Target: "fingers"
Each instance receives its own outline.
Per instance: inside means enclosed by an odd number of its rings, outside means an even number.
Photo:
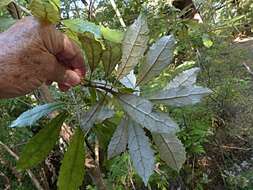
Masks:
[[[72,70],[77,73],[80,77],[84,77],[85,73],[85,71],[83,55],[79,47],[65,35],[63,33],[63,47],[61,51],[57,53],[56,57],[59,62],[64,64],[64,65]]]
[[[57,82],[60,89],[60,90],[65,91],[66,91],[72,87],[78,85],[81,81],[82,78],[76,71],[72,70],[64,65],[64,64],[58,62],[58,61],[53,55],[49,54],[47,56],[47,63],[46,67],[47,69],[46,73],[47,77],[47,82],[45,83],[51,84],[49,83],[53,81]]]
[[[85,69],[83,55],[81,49],[70,39],[64,34],[56,30],[54,26],[47,23],[42,23],[41,21],[41,26],[42,30],[40,31],[40,35],[46,48],[51,54],[55,55],[59,63],[61,63],[69,69],[70,69],[77,73],[80,77],[84,77],[85,73]]]

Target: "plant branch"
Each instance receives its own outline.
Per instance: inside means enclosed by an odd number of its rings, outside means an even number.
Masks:
[[[126,26],[126,25],[124,21],[118,8],[117,7],[117,6],[114,0],[110,0],[112,6],[118,18],[121,25],[125,30]]]
[[[27,169],[26,171],[28,174],[31,180],[35,186],[38,190],[44,190],[42,186],[40,184],[39,180],[38,180],[30,169]],[[13,157],[17,160],[19,160],[19,156],[14,152],[6,145],[1,141],[0,140],[0,145]]]
[[[245,67],[249,74],[251,74],[253,77],[253,72],[249,66],[244,62],[243,63],[244,67]]]

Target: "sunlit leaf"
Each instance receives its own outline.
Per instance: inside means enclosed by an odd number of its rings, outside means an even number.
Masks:
[[[14,121],[12,123],[10,127],[19,127],[30,126],[34,124],[36,122],[41,118],[54,111],[62,108],[64,104],[62,103],[48,103],[50,104],[46,104],[38,106],[37,106],[23,113]]]
[[[102,47],[100,42],[96,40],[83,35],[79,37],[80,40],[86,56],[88,60],[88,63],[90,67],[92,73],[99,64],[102,59],[103,51],[103,47]]]
[[[128,137],[128,125],[129,121],[128,118],[123,118],[120,123],[119,125],[116,129],[114,133],[108,146],[108,159],[112,158],[113,157],[118,155],[126,150]]]
[[[210,38],[209,35],[205,34],[202,36],[202,40],[205,47],[209,48],[213,46],[213,42]]]
[[[152,132],[159,133],[175,133],[178,129],[178,127],[176,123],[169,117],[165,114],[152,111],[152,103],[149,101],[145,99],[138,96],[132,95],[128,95],[124,94],[126,95],[121,95],[117,97],[120,103],[127,114],[136,122],[141,125],[141,126],[146,128]]]
[[[5,6],[9,4],[9,3],[13,1],[14,0],[1,0],[0,4],[0,8]]]
[[[117,73],[118,78],[120,79],[127,75],[138,63],[143,56],[144,53],[147,47],[147,43],[149,38],[148,35],[149,31],[146,18],[144,15],[140,15],[136,21],[129,27],[124,37],[124,39],[122,45],[122,58],[121,63],[118,68]]]
[[[60,21],[60,0],[32,0],[29,6],[30,9],[33,15],[38,18],[42,20],[46,20],[52,23],[56,23]]]
[[[153,139],[157,147],[161,157],[161,159],[165,161],[167,165],[177,171],[179,171],[181,168],[186,159],[186,155],[184,147],[181,142],[175,135],[176,134],[153,134]]]
[[[160,74],[171,62],[173,58],[173,53],[175,46],[175,40],[173,36],[165,36],[161,38],[160,38],[157,42],[153,44],[147,54],[146,59],[141,65],[138,77],[137,84],[138,85],[142,85],[148,82],[152,79]]]
[[[30,168],[38,164],[46,158],[57,142],[61,127],[63,123],[67,116],[67,114],[66,113],[62,113],[52,120],[42,129],[33,137],[31,139],[25,146],[23,150],[19,160],[16,166],[20,169],[25,169]]]
[[[102,61],[104,68],[104,70],[106,74],[106,76],[110,76],[110,75],[115,68],[115,67],[120,61],[122,53],[121,52],[121,45],[119,44],[109,42],[105,42],[106,49],[104,51],[102,57]]]
[[[57,184],[59,190],[68,190],[73,189],[71,190],[76,190],[81,186],[84,179],[84,175],[85,171],[84,168],[85,164],[85,157],[84,140],[84,136],[80,128],[77,128],[74,135],[71,140],[68,148],[66,153],[64,154],[64,158],[61,166],[58,179]]]
[[[122,43],[124,36],[124,32],[123,32],[119,30],[115,30],[102,26],[100,26],[101,31],[104,39],[105,39],[111,42],[116,43],[120,43],[118,44]]]
[[[130,155],[133,162],[134,167],[139,175],[142,179],[145,184],[146,185],[147,185],[149,178],[153,173],[154,167],[155,167],[154,162],[154,153],[149,142],[148,138],[145,134],[144,130],[134,122],[130,120],[128,128],[128,146]]]
[[[83,20],[84,19],[68,19],[70,20],[65,20],[63,21],[64,25],[70,29],[71,30],[77,33],[83,34],[85,33],[89,33],[93,34],[95,39],[101,39],[102,37],[102,33],[99,26],[91,22]]]

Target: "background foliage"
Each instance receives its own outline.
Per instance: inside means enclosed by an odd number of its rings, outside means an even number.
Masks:
[[[203,23],[198,23],[191,19],[181,19],[182,12],[171,5],[170,1],[159,0],[155,1],[116,1],[117,8],[127,26],[131,26],[125,34],[125,28],[120,22],[110,1],[44,1],[36,0],[29,2],[20,0],[16,2],[21,8],[21,16],[31,13],[36,16],[57,23],[57,27],[68,35],[80,45],[84,51],[89,68],[87,79],[82,85],[65,94],[60,93],[55,86],[49,87],[57,102],[63,102],[69,116],[64,115],[65,123],[78,129],[72,139],[67,150],[66,142],[58,141],[56,136],[50,140],[52,146],[48,148],[49,142],[45,143],[45,135],[40,135],[55,123],[63,123],[58,119],[61,115],[52,120],[44,118],[36,122],[40,117],[50,111],[37,110],[39,115],[32,111],[33,119],[14,120],[23,112],[40,104],[35,97],[31,95],[11,100],[1,100],[1,117],[0,140],[9,147],[21,157],[18,167],[22,168],[22,160],[29,160],[24,156],[30,156],[33,162],[37,157],[39,161],[46,160],[32,169],[45,189],[56,189],[58,172],[62,161],[58,182],[58,188],[63,189],[77,189],[78,185],[82,189],[89,189],[102,188],[98,180],[103,180],[108,189],[175,189],[179,187],[190,189],[252,189],[252,154],[251,150],[252,102],[252,79],[241,63],[251,57],[244,47],[232,45],[231,41],[240,36],[249,35],[252,30],[252,10],[253,6],[251,1],[229,1],[219,0],[197,1],[195,3],[203,19]],[[185,147],[186,153],[186,161],[181,170],[176,172],[167,155],[157,154],[159,147],[155,148],[154,143],[160,144],[159,134],[151,134],[152,130],[158,130],[139,120],[140,116],[136,117],[139,113],[126,103],[137,106],[142,101],[141,109],[149,110],[150,106],[148,101],[137,96],[139,90],[142,97],[158,98],[152,92],[168,91],[168,82],[184,71],[196,67],[201,69],[198,79],[198,84],[212,89],[213,93],[200,103],[183,107],[175,107],[176,103],[168,101],[155,105],[154,110],[163,112],[163,117],[171,117],[178,123],[179,129],[177,135]],[[147,84],[141,86],[140,90],[132,89],[133,85],[128,82],[113,82],[121,77],[122,72],[110,74],[115,66],[121,59],[121,53],[126,56],[122,60],[121,64],[131,65],[130,71],[134,69],[131,76],[138,75],[136,83],[140,84],[139,73],[145,73],[144,59],[139,59],[143,54],[154,57],[155,52],[147,51],[145,47],[151,47],[155,43],[164,43],[166,48],[166,38],[160,38],[172,34],[177,42],[174,48],[169,44],[170,49],[164,54],[170,58],[166,65],[172,62],[168,67],[162,67],[163,73]],[[16,170],[16,162],[4,149],[0,153],[0,175],[0,189],[10,184],[12,189],[35,189],[26,173]],[[97,159],[101,176],[94,179],[89,168],[84,175],[81,165],[84,161],[84,149],[88,157]],[[0,30],[4,31],[15,22],[12,11],[1,5]],[[121,147],[113,146],[110,140],[118,126],[124,127],[128,123],[128,136],[121,136]],[[138,29],[141,34],[137,42],[142,44],[142,49],[136,46],[133,37]],[[140,157],[147,157],[148,162],[142,165],[134,162],[138,160],[138,150]],[[135,121],[121,121],[123,110]],[[47,151],[38,152],[24,153],[30,146]],[[126,149],[127,138],[129,153],[124,153],[111,159],[107,159],[107,150],[111,158]],[[83,130],[88,131],[85,141],[79,133],[78,126],[82,126]],[[8,127],[15,120],[12,126],[27,126],[26,122],[32,122],[33,126],[13,129]],[[116,96],[116,100],[110,97],[104,98],[105,90]],[[129,47],[134,48],[136,55],[132,56],[128,51]],[[169,145],[180,142],[172,136]],[[184,150],[175,153],[178,159]],[[114,91],[118,91],[126,95],[115,95]],[[60,108],[58,104],[52,106],[52,110]],[[2,1],[3,5],[7,5],[11,1]],[[144,130],[136,125],[145,125]],[[147,30],[149,27],[149,38],[146,36]],[[77,163],[70,168],[69,163]],[[37,140],[27,143],[31,138]],[[124,43],[122,52],[120,43]],[[154,168],[154,174],[148,179]],[[68,183],[65,179],[74,179]],[[56,133],[60,124],[55,127]],[[126,89],[121,83],[128,85]],[[87,144],[85,148],[81,148],[83,144]],[[140,175],[147,186],[141,181]],[[101,102],[105,102],[107,106],[102,105]],[[137,149],[138,143],[142,149]],[[50,154],[46,159],[46,152]],[[184,163],[184,158],[179,162]],[[139,65],[134,67],[140,61]],[[155,49],[159,48],[158,44]]]

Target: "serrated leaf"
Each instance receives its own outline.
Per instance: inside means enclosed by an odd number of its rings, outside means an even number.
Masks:
[[[120,154],[126,150],[128,137],[128,125],[129,121],[128,118],[123,118],[120,123],[118,127],[116,129],[112,137],[108,146],[108,159],[112,159],[111,158]]]
[[[143,64],[141,64],[137,82],[137,85],[141,85],[145,84],[155,77],[159,75],[171,62],[173,58],[173,54],[175,47],[175,41],[174,37],[171,35],[169,36],[165,36],[161,38],[155,43],[152,45],[147,54],[146,59]]]
[[[124,94],[126,95],[121,95],[117,97],[120,103],[127,114],[136,122],[141,125],[141,126],[146,128],[152,132],[159,133],[174,133],[178,130],[178,126],[177,125],[171,118],[166,115],[162,113],[157,113],[152,111],[152,103],[149,101],[145,99],[135,95],[128,95]]]
[[[30,168],[38,164],[46,158],[57,142],[61,127],[63,123],[67,116],[67,114],[66,113],[62,113],[52,120],[42,129],[33,137],[31,139],[25,146],[23,151],[17,164],[18,169],[25,169]]]
[[[179,171],[181,168],[186,159],[186,154],[185,149],[181,142],[175,135],[176,134],[153,134],[153,139],[157,147],[161,157],[161,159],[165,161],[168,166],[177,171]]]
[[[60,168],[59,176],[57,184],[59,190],[77,190],[82,184],[84,177],[85,169],[84,171],[85,163],[85,157],[84,140],[84,136],[80,128],[77,128],[74,135],[71,140],[68,148],[67,151],[64,155],[64,160],[63,158],[62,164]]]
[[[200,69],[196,67],[197,68],[194,68],[184,71],[178,75],[167,85],[165,89],[176,88],[181,87],[179,86],[184,87],[189,87],[195,85],[197,78],[197,74],[199,73]]]
[[[149,31],[146,18],[144,15],[140,15],[136,21],[129,27],[125,34],[124,39],[122,43],[122,59],[117,71],[117,76],[120,80],[121,79],[125,76],[132,70],[133,70],[143,56],[144,53],[147,47],[147,43],[149,38],[148,35]]]
[[[103,53],[102,57],[102,61],[104,69],[106,76],[109,76],[113,71],[115,67],[120,61],[122,53],[121,52],[121,46],[122,45],[109,42],[105,42],[105,46],[106,48]]]
[[[142,179],[145,184],[146,185],[147,185],[149,178],[153,173],[154,167],[155,167],[154,160],[154,153],[152,149],[151,148],[148,137],[145,134],[144,130],[134,122],[130,120],[128,128],[128,145],[129,151],[133,164],[134,167],[139,175]]]
[[[164,90],[160,91],[149,97],[150,100],[155,103],[159,103],[167,105],[179,107],[189,105],[193,105],[200,102],[203,97],[208,95],[213,92],[210,89],[202,87],[197,86],[193,86],[191,87],[181,87]]]
[[[60,21],[60,0],[32,0],[29,6],[30,9],[33,15],[38,18],[42,20],[46,20],[52,23],[56,23]]]
[[[120,31],[121,30],[116,30],[112,29],[102,26],[100,26],[101,31],[104,38],[105,39],[111,42],[116,43],[120,43],[118,44],[122,43],[124,36],[124,32]]]
[[[79,38],[82,44],[82,46],[84,50],[86,56],[88,60],[88,62],[91,72],[92,73],[99,64],[102,58],[103,52],[103,48],[100,42],[101,41],[98,41],[89,37],[82,35]]]
[[[36,122],[41,118],[54,111],[63,107],[64,104],[62,103],[48,103],[50,104],[46,104],[38,106],[37,106],[23,113],[14,121],[12,123],[10,127],[19,127],[30,126],[34,124]]]
[[[99,102],[93,106],[85,113],[83,115],[81,119],[81,128],[83,131],[87,131],[92,128],[95,123],[100,123],[104,121],[106,119],[110,118],[114,115],[114,111],[106,107],[100,102]]]
[[[63,21],[64,25],[74,32],[82,34],[86,33],[90,33],[94,35],[95,39],[101,39],[102,37],[102,33],[99,26],[91,22],[80,19],[68,19],[70,20],[65,20]]]
[[[103,51],[104,49],[104,45],[102,41],[102,33],[99,26],[91,22],[80,19],[71,19],[63,21],[64,25],[70,29],[72,31],[78,34],[83,49],[88,60],[88,62],[91,72],[92,73],[99,64],[102,58]]]
[[[1,0],[0,4],[0,8],[5,6],[9,4],[9,3],[13,1],[14,0]]]
[[[17,21],[11,18],[5,17],[0,17],[0,32],[4,32],[5,31]]]

